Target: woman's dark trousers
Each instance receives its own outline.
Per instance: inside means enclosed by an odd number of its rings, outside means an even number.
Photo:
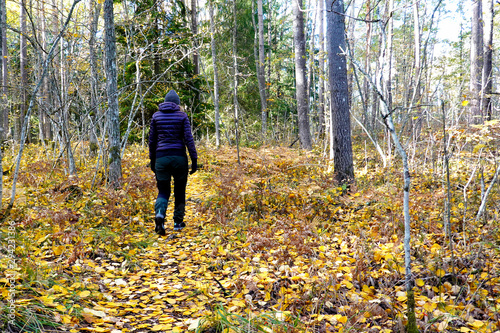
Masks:
[[[188,161],[186,156],[165,156],[157,159],[155,165],[157,185],[159,193],[155,203],[155,211],[156,217],[165,217],[167,208],[169,202],[171,191],[171,179],[174,178],[174,197],[175,201],[174,206],[174,222],[179,223],[183,222],[185,213],[186,188],[188,175]]]

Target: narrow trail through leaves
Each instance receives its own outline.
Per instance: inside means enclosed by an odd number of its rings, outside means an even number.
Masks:
[[[156,190],[153,176],[146,166],[147,152],[136,147],[124,158],[124,185],[120,191],[107,190],[102,184],[91,188],[94,170],[80,166],[79,178],[67,179],[62,169],[55,169],[46,177],[52,166],[33,150],[32,159],[25,162],[30,171],[21,174],[22,202],[12,211],[12,220],[17,223],[16,253],[18,268],[8,272],[8,258],[2,254],[0,263],[5,274],[0,278],[1,318],[5,321],[9,309],[6,305],[10,287],[7,273],[14,275],[16,283],[16,325],[7,327],[14,332],[84,331],[97,332],[215,332],[217,325],[225,320],[234,332],[253,332],[260,326],[264,331],[285,332],[398,332],[403,330],[406,320],[406,295],[404,287],[404,273],[401,183],[398,166],[358,174],[357,186],[348,193],[335,184],[326,161],[316,153],[307,154],[284,148],[242,149],[240,166],[232,149],[224,148],[217,151],[202,150],[201,170],[188,181],[186,227],[182,232],[173,232],[172,203],[167,212],[167,236],[154,235],[153,206]],[[418,326],[424,331],[493,332],[499,329],[500,285],[498,254],[499,234],[495,208],[489,210],[490,221],[474,223],[474,208],[480,204],[477,195],[480,183],[470,184],[467,224],[459,223],[462,191],[455,191],[452,209],[455,259],[452,263],[444,231],[442,217],[444,190],[433,173],[413,172],[412,205],[412,254]],[[2,226],[2,237],[8,233],[8,226]],[[454,182],[464,182],[460,175]]]

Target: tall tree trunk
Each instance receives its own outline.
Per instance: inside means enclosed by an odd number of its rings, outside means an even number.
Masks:
[[[120,141],[119,110],[118,100],[117,79],[116,48],[115,26],[114,25],[113,0],[104,0],[105,44],[105,67],[107,86],[108,108],[107,114],[109,149],[109,185],[116,189],[121,186],[122,173],[121,166]]]
[[[363,92],[364,98],[363,100],[364,104],[363,111],[364,109],[363,119],[363,123],[365,127],[369,130],[371,130],[371,124],[368,111],[369,109],[371,97],[371,93],[373,90],[370,86],[366,74],[363,79]],[[372,23],[366,23],[366,33],[365,56],[365,61],[364,68],[367,73],[371,73],[371,60],[372,32]],[[372,20],[372,10],[370,0],[367,0],[366,5],[366,12],[367,10],[366,18],[367,22]]]
[[[318,105],[317,110],[319,117],[318,142],[322,139],[325,132],[325,70],[325,49],[324,26],[324,6],[325,0],[319,0],[318,26],[319,32],[319,55],[318,59],[319,65],[319,70],[318,77],[319,75],[318,100]]]
[[[239,143],[239,112],[237,92],[238,90],[238,72],[237,49],[237,11],[236,0],[233,0],[233,39],[232,43],[233,63],[233,69],[234,73],[233,80],[233,98],[234,110],[235,132],[238,164],[240,164]]]
[[[258,78],[259,90],[261,105],[261,119],[262,133],[264,136],[264,140],[267,130],[267,96],[266,92],[265,71],[265,59],[264,36],[263,7],[263,0],[257,0],[258,22],[258,33],[259,47],[258,46],[259,53],[259,65],[257,69]]]
[[[26,0],[21,0],[20,13],[20,29],[21,33],[20,38],[20,75],[21,79],[20,92],[21,99],[20,106],[20,115],[18,120],[19,124],[18,126],[22,127],[22,122],[26,113],[27,101],[28,80],[27,73],[27,41],[26,36],[27,32],[26,27]],[[18,130],[15,134],[18,140],[20,140],[20,133]],[[29,133],[28,136],[29,139]]]
[[[417,142],[419,137],[420,129],[422,122],[420,118],[421,108],[420,110],[421,98],[421,47],[420,28],[419,3],[417,0],[413,4],[414,48],[414,69],[413,73],[414,77],[412,82],[413,88],[410,105],[410,111],[416,103],[417,107],[417,115],[418,117],[416,123],[413,119],[413,115],[410,114],[409,118],[412,125],[413,134],[415,142]]]
[[[267,0],[268,4],[268,21],[267,19],[268,26],[268,30],[267,37],[268,41],[267,60],[267,77],[266,81],[268,85],[270,84],[271,80],[271,63],[273,47],[272,38],[272,30],[273,32],[272,26],[273,18],[272,1],[274,0]],[[269,99],[270,90],[266,87],[267,97],[268,100],[265,102],[270,102]],[[269,118],[269,111],[267,111],[267,118]],[[269,108],[269,105],[266,106]]]
[[[48,122],[50,129],[50,121],[47,115],[49,112],[48,104],[49,96],[49,88],[48,81],[45,77],[42,84],[38,105],[39,103],[39,140],[43,142],[43,143],[50,138],[50,134],[46,130]],[[40,38],[43,49],[46,50],[47,48],[47,23],[45,19],[41,19],[41,34]],[[45,7],[45,2],[39,2],[39,17],[47,17],[47,13]],[[41,52],[41,57],[42,65],[45,60],[46,54],[43,52]],[[40,68],[39,69],[40,77],[42,72],[42,66],[36,66]]]
[[[304,21],[302,5],[302,0],[293,0],[293,14],[294,18],[293,23],[294,36],[295,56],[296,86],[296,96],[298,117],[299,137],[303,148],[308,150],[312,149],[309,120],[309,107],[307,97],[307,84],[306,61],[306,44],[304,30]]]
[[[197,49],[198,47],[197,37],[198,31],[197,8],[197,0],[191,0],[191,25],[192,33],[194,37],[194,44],[195,50],[193,53],[193,64],[194,66],[193,75],[196,79],[195,82],[197,81],[200,73],[199,64],[199,54]],[[195,92],[193,104],[193,108],[192,112],[196,113],[198,110],[200,102],[200,95],[197,83],[195,85],[196,89]]]
[[[414,72],[413,93],[412,100],[411,104],[418,103],[420,99],[420,83],[421,61],[421,50],[420,52],[421,44],[420,32],[419,11],[418,6],[419,2],[415,1],[413,4],[414,31]]]
[[[90,28],[89,49],[90,71],[90,114],[89,112],[90,129],[89,138],[91,154],[96,155],[98,148],[98,137],[99,133],[97,130],[97,120],[100,113],[98,97],[98,82],[99,82],[97,65],[96,42],[96,35],[98,26],[98,22],[102,6],[99,1],[89,0],[90,13],[89,20],[91,23]]]
[[[354,173],[352,147],[348,85],[346,57],[346,47],[345,24],[345,16],[336,13],[344,13],[344,5],[343,0],[329,0],[327,8],[332,10],[327,14],[327,32],[328,46],[329,68],[329,77],[331,97],[331,112],[333,131],[334,167],[337,181],[341,184],[350,183],[354,181]]]
[[[345,43],[349,45],[354,45],[355,35],[354,37],[355,31],[355,19],[356,15],[355,10],[356,9],[355,0],[351,0],[348,6],[350,7],[350,12],[348,16],[347,26],[346,33],[347,34]],[[350,62],[347,64],[348,68],[348,75],[347,73],[348,81],[348,87],[349,107],[351,107],[351,103],[353,99],[354,91],[355,74],[354,71],[355,71],[353,63]],[[344,50],[347,52],[347,49]]]
[[[471,36],[471,46],[470,55],[471,59],[470,72],[470,111],[473,118],[473,123],[478,124],[483,122],[483,113],[480,107],[480,100],[482,80],[483,53],[482,14],[481,0],[473,0],[472,11],[472,17],[471,21],[472,25]]]
[[[318,10],[311,10],[310,15],[307,16],[306,22],[310,20],[312,25],[306,24],[307,26],[311,26],[309,34],[311,35],[308,37],[306,32],[306,40],[309,39],[309,48],[308,60],[306,61],[307,65],[306,69],[308,74],[307,85],[306,92],[307,90],[307,100],[309,104],[309,113],[311,114],[310,121],[311,130],[314,138],[314,133],[316,133],[316,127],[319,122],[317,112],[317,108],[315,104],[317,100],[315,93],[314,85],[315,77],[315,43],[316,39],[314,35],[315,34],[317,19]],[[308,7],[311,8],[311,2]]]
[[[211,34],[211,48],[213,65],[214,77],[214,98],[215,120],[216,142],[216,146],[219,147],[220,145],[220,121],[219,98],[219,81],[218,74],[217,55],[215,41],[214,15],[213,4],[213,0],[210,0],[209,3],[210,28]]]
[[[483,0],[483,6],[484,36],[483,40],[484,40],[483,64],[482,83],[482,100],[481,107],[484,117],[488,120],[492,120],[492,106],[491,102],[492,84],[492,71],[493,65],[492,61],[493,49],[493,19],[494,15],[493,4],[493,0]]]

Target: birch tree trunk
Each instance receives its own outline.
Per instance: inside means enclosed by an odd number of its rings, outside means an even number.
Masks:
[[[308,150],[312,149],[309,120],[309,109],[307,97],[307,84],[306,61],[306,44],[304,30],[304,21],[302,5],[302,0],[293,0],[293,25],[294,35],[295,57],[296,83],[296,96],[298,117],[299,135],[302,147],[303,148]]]
[[[492,59],[493,53],[493,21],[494,15],[493,4],[493,0],[483,0],[484,7],[483,16],[484,27],[483,48],[484,48],[483,57],[482,92],[481,109],[485,118],[488,120],[492,120],[492,106],[491,102],[493,65]]]
[[[215,41],[214,15],[213,4],[213,0],[209,0],[209,5],[210,28],[211,34],[211,48],[213,65],[214,77],[214,98],[215,120],[216,142],[216,146],[219,147],[220,145],[220,122],[219,99],[219,84],[217,60],[217,55]]]
[[[470,69],[470,110],[473,123],[478,124],[483,122],[483,114],[481,109],[480,100],[482,80],[483,52],[483,42],[481,18],[482,14],[482,6],[481,0],[473,0],[472,11],[472,17],[471,21],[472,25],[471,29]]]
[[[349,98],[346,57],[346,53],[345,16],[336,13],[344,14],[344,5],[343,0],[330,0],[327,5],[330,10],[327,15],[327,33],[329,65],[329,78],[331,98],[331,111],[334,157],[334,169],[336,176],[336,180],[341,184],[352,183],[354,180],[354,173],[351,134]]]
[[[116,189],[121,186],[122,173],[121,166],[120,141],[119,112],[117,84],[116,44],[114,20],[113,0],[104,0],[105,44],[105,67],[107,86],[108,108],[107,112],[109,151],[109,171],[108,178],[110,186]]]
[[[260,99],[261,103],[261,111],[262,133],[265,139],[266,134],[267,130],[267,96],[266,92],[265,71],[265,59],[264,36],[263,7],[262,0],[257,0],[258,22],[258,32],[259,48],[258,46],[259,59],[257,71],[259,88]]]

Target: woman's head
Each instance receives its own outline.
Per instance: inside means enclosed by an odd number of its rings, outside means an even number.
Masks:
[[[178,95],[175,91],[176,90],[171,90],[166,94],[165,98],[165,102],[170,102],[174,103],[178,105],[180,105],[180,99]]]

